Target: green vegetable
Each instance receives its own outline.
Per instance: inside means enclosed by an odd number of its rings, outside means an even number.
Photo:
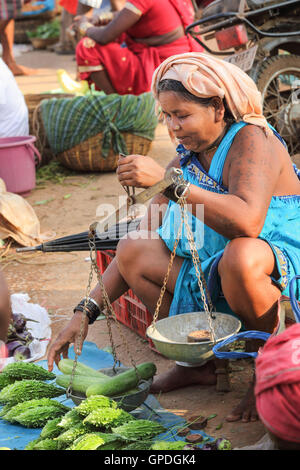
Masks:
[[[142,441],[137,441],[126,445],[126,446],[121,449],[124,450],[134,450],[132,451],[139,450],[150,450],[152,445],[153,445],[153,441],[147,440],[147,441],[140,440]]]
[[[36,409],[43,406],[51,406],[56,408],[61,411],[61,414],[66,413],[70,408],[55,400],[48,398],[43,398],[41,399],[34,399],[18,403],[9,409],[2,417],[3,419],[12,423],[18,422],[19,415],[27,411],[27,410]]]
[[[72,446],[72,450],[97,450],[97,448],[105,443],[105,442],[102,437],[101,437],[95,433],[87,433],[80,439],[78,443]]]
[[[184,441],[177,440],[179,441],[155,441],[151,447],[151,450],[183,450],[183,448],[188,444]]]
[[[75,375],[86,375],[84,376],[106,379],[107,381],[108,377],[107,375],[96,370],[84,364],[77,361],[76,367],[75,370]],[[58,367],[60,371],[64,374],[71,375],[73,370],[74,362],[73,360],[66,358],[61,360],[58,364]]]
[[[0,374],[0,389],[1,389],[15,382],[16,381],[7,374],[2,371]]]
[[[99,408],[92,411],[85,419],[84,417],[83,423],[87,425],[92,425],[98,428],[110,428],[114,426],[118,426],[127,422],[135,420],[135,418],[131,415],[122,409],[104,408]]]
[[[57,397],[65,393],[64,389],[55,386],[41,381],[35,380],[25,379],[21,381],[17,381],[10,385],[8,385],[1,390],[0,395],[0,403],[6,404],[8,403],[12,404],[16,404],[23,401],[27,401],[29,396],[31,399],[40,398],[45,398],[43,397],[52,398]]]
[[[125,439],[132,440],[136,440],[149,439],[161,433],[166,431],[165,427],[158,423],[154,421],[138,419],[139,420],[130,421],[120,426],[112,428],[112,432],[120,436]]]
[[[15,380],[29,379],[42,380],[52,380],[56,377],[54,373],[50,372],[42,367],[36,364],[28,362],[17,361],[7,365],[3,370],[3,373],[7,374],[7,376]]]
[[[117,403],[113,400],[108,397],[107,397],[100,395],[94,395],[84,400],[76,407],[77,413],[83,416],[87,416],[90,413],[96,409],[101,408],[117,408]]]
[[[57,440],[59,444],[60,449],[62,450],[71,445],[80,435],[85,434],[90,431],[88,427],[81,423],[78,424],[68,429],[59,435],[55,440]]]
[[[53,405],[45,405],[43,406],[39,406],[35,408],[31,408],[25,411],[18,416],[14,418],[16,422],[25,427],[31,428],[35,428],[44,427],[47,422],[55,417],[61,416],[66,412]]]
[[[62,428],[60,432],[63,432],[63,430],[66,430],[80,423],[82,423],[82,417],[78,414],[77,410],[77,406],[69,411],[63,416],[58,424],[58,428]]]
[[[107,381],[102,384],[98,384],[92,385],[86,389],[86,393],[87,397],[94,395],[117,396],[126,391],[136,387],[140,379],[148,380],[154,376],[156,372],[156,368],[155,364],[148,362],[149,363],[144,363],[137,366],[138,376],[134,367],[126,371],[112,377]]]
[[[34,445],[32,450],[60,450],[60,446],[58,441],[55,440],[50,438],[46,438],[41,440]]]
[[[61,420],[61,417],[56,417],[56,418],[49,420],[42,429],[41,432],[40,437],[44,439],[52,439],[56,437],[61,433],[62,433],[62,429],[58,426]]]
[[[230,441],[226,439],[217,440],[220,441],[217,444],[217,450],[232,450],[232,446]]]
[[[49,22],[38,26],[34,31],[26,31],[27,36],[30,38],[34,38],[36,37],[44,39],[51,38],[58,38],[60,34],[60,23],[57,19],[53,21]]]
[[[91,432],[93,433],[88,432],[88,433],[78,437],[73,443],[67,450],[77,450],[79,449],[75,448],[87,435],[91,434],[99,436],[104,442],[98,448],[98,450],[116,450],[120,448],[123,443],[123,442],[119,437],[112,434],[99,432]]]
[[[103,383],[103,381],[108,379],[97,378],[93,376],[78,375],[74,375],[71,386],[72,391],[80,393],[85,395],[88,388],[92,385],[98,385]],[[65,374],[61,374],[56,377],[56,384],[62,387],[67,390],[70,385],[71,381],[71,375]]]
[[[24,450],[34,450],[35,445],[39,442],[43,440],[40,435],[37,439],[31,441],[25,446]]]

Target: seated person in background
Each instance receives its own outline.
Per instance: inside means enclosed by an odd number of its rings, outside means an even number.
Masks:
[[[254,81],[237,66],[203,53],[194,52],[176,55],[165,60],[154,72],[152,91],[164,116],[170,135],[178,141],[177,155],[168,166],[181,168],[184,181],[153,197],[146,215],[137,232],[131,232],[119,241],[115,257],[103,274],[103,282],[109,298],[112,303],[130,288],[154,315],[174,247],[176,252],[160,308],[158,319],[190,312],[204,312],[204,306],[186,230],[176,242],[181,219],[179,199],[184,190],[188,209],[188,221],[192,231],[202,268],[215,311],[238,316],[246,330],[255,330],[276,334],[279,327],[279,302],[281,295],[288,295],[289,282],[300,270],[300,172],[293,164],[281,137],[267,122],[262,113],[261,96]],[[212,385],[216,383],[216,370],[214,361],[201,358],[198,364],[177,363],[165,373],[154,377],[151,393],[166,392],[191,385]],[[165,169],[148,156],[130,155],[119,160],[117,173],[121,185],[144,188],[152,186],[164,177]],[[78,339],[82,320],[82,307],[78,305],[71,320],[51,346],[48,357],[49,370],[61,355],[65,357],[70,343]],[[253,381],[245,397],[227,417],[228,421],[257,421]],[[99,283],[90,294],[91,324],[105,305]],[[84,318],[84,339],[88,330],[89,320]],[[198,208],[204,208],[204,215],[197,213]],[[300,298],[299,283],[295,297]]]
[[[298,323],[288,328],[283,332],[269,339],[261,351],[259,351],[256,361],[256,384],[255,389],[256,405],[259,416],[266,428],[277,450],[300,450],[300,324]]]
[[[25,136],[29,135],[28,109],[23,95],[17,84],[13,74],[1,58],[0,59],[0,137]]]
[[[185,27],[194,21],[194,11],[191,0],[163,0],[159,1],[151,0],[130,0],[124,6],[106,26],[94,26],[85,19],[81,19],[78,28],[85,36],[77,45],[76,54],[79,76],[81,80],[88,80],[90,84],[94,83],[97,90],[101,90],[108,94],[112,93],[137,95],[150,91],[152,74],[157,66],[169,56],[180,53],[194,51],[201,51],[202,47],[192,38],[185,35]]]

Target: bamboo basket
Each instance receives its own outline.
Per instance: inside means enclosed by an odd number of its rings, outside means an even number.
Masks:
[[[58,94],[40,93],[42,94],[28,94],[24,95],[25,101],[28,109],[29,123],[29,133],[37,138],[35,144],[41,155],[42,159],[41,164],[43,165],[49,162],[54,156],[50,148],[43,124],[40,110],[40,106],[41,102],[45,99],[56,98],[71,98],[75,96],[71,94],[56,93]]]
[[[74,170],[90,172],[105,172],[114,171],[117,167],[117,163],[120,155],[111,148],[106,158],[103,157],[101,153],[103,133],[100,133],[92,137],[68,150],[57,155],[57,159],[66,167]],[[128,154],[135,154],[146,155],[149,151],[151,147],[152,141],[148,139],[129,133],[121,133],[127,146]]]

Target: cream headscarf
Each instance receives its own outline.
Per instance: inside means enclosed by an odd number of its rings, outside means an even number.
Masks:
[[[252,79],[238,67],[228,62],[213,57],[204,53],[191,52],[168,57],[155,71],[152,80],[152,93],[157,100],[157,86],[160,81],[164,79],[171,79],[180,81],[185,88],[195,96],[204,98],[217,96],[225,100],[233,116],[237,122],[242,121],[262,127],[267,135],[272,135],[273,133],[269,127],[265,118],[262,113],[262,100],[261,95]]]

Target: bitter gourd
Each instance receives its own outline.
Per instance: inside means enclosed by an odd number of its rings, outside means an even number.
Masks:
[[[152,444],[151,449],[152,450],[183,450],[184,448],[187,444],[187,442],[178,440],[179,441],[165,441],[161,440],[163,441],[156,441]]]
[[[46,383],[42,381],[26,379],[25,380],[17,381],[10,385],[8,385],[1,390],[0,395],[0,403],[4,404],[8,403],[12,404],[16,404],[28,400],[28,396],[32,399],[39,398],[45,398],[43,397],[52,398],[57,397],[65,393],[64,389],[55,386],[51,384]]]
[[[120,436],[125,439],[132,440],[149,439],[161,433],[166,431],[166,428],[157,422],[143,419],[136,419],[138,420],[131,421],[119,426],[112,428],[112,432]]]
[[[58,426],[61,430],[61,432],[70,428],[82,422],[83,418],[79,415],[77,411],[77,407],[73,408],[69,411],[63,416],[58,424]]]
[[[90,430],[88,427],[81,423],[78,424],[68,429],[62,433],[56,438],[55,438],[59,443],[59,448],[62,450],[71,445],[75,440],[77,438],[81,435],[90,432]]]
[[[3,373],[15,380],[29,379],[42,380],[42,381],[47,380],[53,380],[57,376],[53,373],[38,365],[33,363],[20,361],[16,361],[5,366]]]
[[[114,426],[119,426],[130,421],[135,420],[135,418],[123,409],[115,408],[117,409],[109,408],[99,408],[91,412],[88,416],[84,418],[83,423],[87,425],[92,425],[98,428],[102,428],[109,429]]]
[[[40,399],[34,399],[18,403],[9,409],[1,418],[12,423],[17,422],[20,415],[24,413],[29,410],[36,409],[40,407],[46,406],[50,406],[56,408],[60,411],[60,415],[67,412],[70,408],[55,400],[48,398],[44,398]]]
[[[83,416],[86,416],[93,411],[99,408],[117,408],[117,402],[116,402],[108,397],[100,395],[96,395],[89,397],[84,400],[76,407],[77,413]]]
[[[41,432],[40,437],[44,439],[52,439],[56,437],[58,437],[58,435],[62,433],[62,429],[57,425],[61,422],[61,417],[57,417],[48,421],[42,429]]]
[[[25,427],[31,428],[35,428],[44,427],[47,421],[56,417],[63,415],[64,411],[55,406],[51,405],[46,405],[44,406],[40,406],[35,408],[31,408],[20,414],[19,416],[15,417],[15,421],[21,425]]]
[[[105,442],[102,437],[98,435],[95,433],[88,433],[84,435],[83,435],[81,439],[75,444],[73,445],[71,450],[97,450],[97,448],[105,443]]]
[[[34,445],[32,450],[40,451],[41,450],[60,450],[59,442],[53,439],[49,438],[45,439],[43,439],[38,442]]]

